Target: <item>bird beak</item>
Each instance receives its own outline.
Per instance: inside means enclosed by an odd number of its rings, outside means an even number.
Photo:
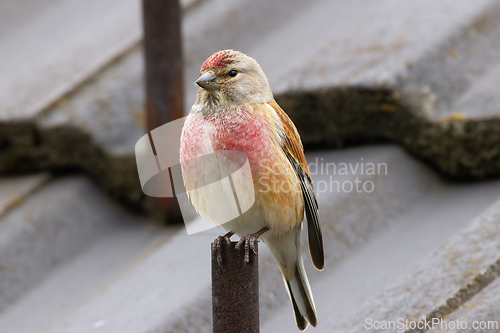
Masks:
[[[199,77],[195,82],[197,84],[202,88],[211,91],[220,89],[219,88],[219,86],[217,82],[215,82],[216,77],[211,74],[210,72],[206,72],[206,73]]]

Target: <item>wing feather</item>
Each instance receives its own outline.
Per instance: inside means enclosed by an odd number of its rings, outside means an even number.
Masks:
[[[321,271],[324,267],[324,254],[321,227],[320,227],[317,201],[313,187],[307,162],[305,158],[302,144],[297,130],[295,126],[288,116],[275,101],[267,103],[275,110],[281,121],[284,129],[285,136],[282,148],[298,177],[305,204],[305,211],[308,224],[308,231],[309,247],[312,260],[315,267]]]

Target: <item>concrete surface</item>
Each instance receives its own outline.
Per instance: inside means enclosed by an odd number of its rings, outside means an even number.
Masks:
[[[0,3],[0,51],[2,58],[0,65],[3,80],[0,84],[0,121],[17,120],[29,120],[34,116],[48,108],[57,100],[71,92],[76,87],[89,79],[126,50],[138,43],[141,37],[141,1],[131,0],[92,0],[88,1],[70,0],[17,1],[7,0]],[[199,0],[180,0],[185,9],[194,6]]]
[[[477,183],[451,184],[441,181],[428,167],[408,157],[401,148],[393,146],[374,146],[333,152],[319,151],[306,155],[309,161],[320,166],[312,177],[318,188],[321,181],[360,182],[372,181],[375,189],[370,193],[342,193],[326,191],[318,194],[325,243],[326,269],[322,272],[314,271],[306,252],[305,261],[318,309],[319,323],[318,332],[360,332],[366,316],[382,319],[398,315],[410,318],[431,314],[471,281],[484,281],[484,269],[490,267],[498,255],[498,202],[487,211],[488,206],[500,197],[500,183],[496,181]],[[73,244],[75,240],[70,232],[62,233],[56,245],[44,235],[51,230],[50,225],[40,223],[39,232],[31,238],[34,243],[50,243],[66,255],[54,265],[30,265],[26,279],[36,276],[9,306],[0,311],[0,331],[12,333],[37,332],[86,332],[102,330],[108,332],[208,332],[211,326],[210,273],[210,242],[221,232],[216,230],[189,236],[182,227],[159,228],[142,217],[134,217],[105,198],[86,179],[70,177],[51,182],[32,194],[19,209],[42,200],[57,187],[66,201],[51,209],[52,216],[62,216],[58,223],[74,224],[65,212],[72,210],[82,229],[93,227],[93,233],[87,233],[85,245]],[[292,332],[296,330],[291,307],[279,271],[266,246],[260,246],[260,299],[262,332]],[[354,166],[358,163],[387,163],[387,170],[378,175],[361,174],[361,169],[344,175],[321,172],[321,163],[326,167],[327,163],[346,163]],[[484,285],[478,284],[468,296],[474,296]],[[78,196],[79,208],[70,203]],[[81,218],[86,211],[92,219]],[[7,214],[0,222],[5,225]]]
[[[499,214],[500,200],[483,212],[473,210],[471,195],[454,188],[440,200],[435,198],[430,206],[417,211],[421,229],[416,226],[418,221],[413,221],[392,235],[388,232],[379,246],[385,249],[378,253],[376,244],[365,265],[352,265],[360,271],[359,280],[372,284],[372,266],[383,265],[387,268],[385,275],[394,272],[392,278],[386,275],[379,285],[380,289],[367,299],[368,293],[363,293],[362,297],[363,301],[356,304],[351,314],[342,317],[337,315],[340,305],[333,302],[331,298],[325,299],[325,323],[324,332],[339,331],[358,332],[364,329],[366,319],[396,321],[400,318],[416,321],[423,319],[441,318],[448,315],[461,306],[467,306],[467,301],[495,279],[499,275],[498,257],[499,249],[498,240],[500,221]],[[453,234],[452,223],[465,223],[477,213],[481,214],[461,230]],[[487,189],[478,185],[476,195],[486,195]],[[490,203],[479,197],[477,204],[483,205],[481,210]],[[497,193],[498,184],[491,184],[490,193]],[[438,204],[441,210],[438,214],[431,207]],[[398,248],[398,254],[392,257],[390,253]],[[439,239],[444,236],[447,240],[443,245]],[[396,246],[389,250],[387,246],[395,243]],[[410,329],[406,332],[420,332]],[[385,330],[371,330],[375,332],[382,332]],[[365,281],[368,275],[370,282]]]
[[[2,27],[0,50],[2,57],[1,68],[3,80],[0,84],[0,97],[1,121],[29,119],[46,107],[55,99],[62,97],[76,84],[105,64],[125,46],[138,39],[139,13],[140,7],[137,1],[118,1],[114,0],[96,1],[83,1],[74,0],[66,1],[54,0],[36,4],[20,3],[11,0],[4,2],[2,16],[7,18]],[[33,12],[33,6],[37,6],[38,10]]]
[[[386,320],[401,318],[414,319],[431,313],[439,307],[441,301],[452,300],[457,290],[472,279],[495,260],[496,251],[490,251],[498,246],[498,231],[489,225],[485,225],[485,220],[494,224],[500,223],[493,210],[483,212],[499,195],[499,182],[478,184],[449,185],[436,180],[430,175],[425,175],[425,170],[412,169],[402,161],[394,160],[390,164],[390,180],[385,184],[377,184],[377,193],[360,202],[352,195],[337,203],[337,196],[326,201],[319,201],[321,206],[332,212],[326,216],[339,216],[333,221],[327,221],[323,228],[328,236],[331,229],[340,230],[346,229],[351,233],[357,233],[357,238],[338,232],[327,247],[328,263],[324,272],[309,270],[318,313],[319,326],[313,331],[322,332],[364,332],[365,319]],[[272,318],[262,325],[262,332],[291,332],[294,328],[293,314],[285,304],[276,314],[268,315]],[[464,243],[468,237],[486,242],[478,245],[483,251]],[[413,196],[410,204],[402,207],[395,203],[405,196]],[[407,190],[403,173],[410,174],[416,182],[411,184]],[[468,224],[478,214],[485,216],[472,222],[473,227],[468,227],[457,235],[453,234]],[[358,240],[354,246],[343,249],[341,245],[352,243],[353,238]],[[401,210],[397,214],[386,209],[393,205]],[[341,259],[332,262],[332,254]],[[339,153],[333,160],[343,160]],[[374,213],[381,209],[379,220]],[[390,190],[391,184],[398,189]],[[453,246],[461,248],[460,253]],[[365,209],[372,214],[364,214]],[[398,287],[388,288],[394,284]]]
[[[500,317],[498,301],[498,297],[500,290],[500,280],[497,279],[482,290],[469,301],[444,319],[443,322],[436,323],[435,327],[427,332],[433,333],[444,332],[457,333],[463,331],[463,327],[467,328],[467,332],[472,332],[491,333],[500,331]]]
[[[23,199],[49,180],[51,176],[47,173],[40,174],[11,177],[4,177],[0,178],[0,216],[1,216],[10,209],[15,207],[21,203]]]
[[[1,269],[0,290],[0,309],[4,309],[12,304],[14,300],[35,286],[41,281],[53,270],[61,264],[73,258],[75,254],[85,249],[93,242],[106,235],[126,227],[133,218],[125,212],[117,208],[101,193],[86,180],[82,176],[75,178],[52,181],[24,199],[17,207],[2,215],[0,226],[0,265]]]
[[[41,332],[61,318],[105,290],[111,285],[125,276],[145,257],[167,239],[168,235],[146,226],[144,219],[138,218],[134,221],[114,221],[114,228],[110,231],[91,239],[68,260],[54,267],[50,267],[50,271],[47,276],[40,276],[39,280],[31,287],[24,290],[22,296],[3,311],[0,317],[0,331],[16,333]],[[63,252],[69,248],[59,246],[59,251]],[[91,324],[87,332],[94,328]],[[96,214],[97,219],[103,218]],[[29,317],[25,316],[29,310]]]

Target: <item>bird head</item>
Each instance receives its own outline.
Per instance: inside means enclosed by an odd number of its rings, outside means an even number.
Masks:
[[[204,63],[201,68],[201,75],[195,82],[200,86],[196,104],[204,104],[209,108],[225,107],[257,103],[265,103],[273,100],[272,93],[267,78],[256,60],[238,51],[230,50],[224,50],[216,53],[209,57]]]

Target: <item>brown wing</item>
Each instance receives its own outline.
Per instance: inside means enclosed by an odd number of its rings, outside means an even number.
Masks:
[[[311,179],[307,162],[304,155],[303,148],[297,129],[286,113],[281,108],[275,101],[268,103],[277,113],[280,118],[284,128],[285,136],[284,144],[282,148],[295,171],[299,179],[302,193],[304,198],[305,206],[305,211],[308,224],[308,231],[309,247],[312,260],[315,267],[321,271],[324,267],[324,254],[321,228],[319,223],[318,206]]]

